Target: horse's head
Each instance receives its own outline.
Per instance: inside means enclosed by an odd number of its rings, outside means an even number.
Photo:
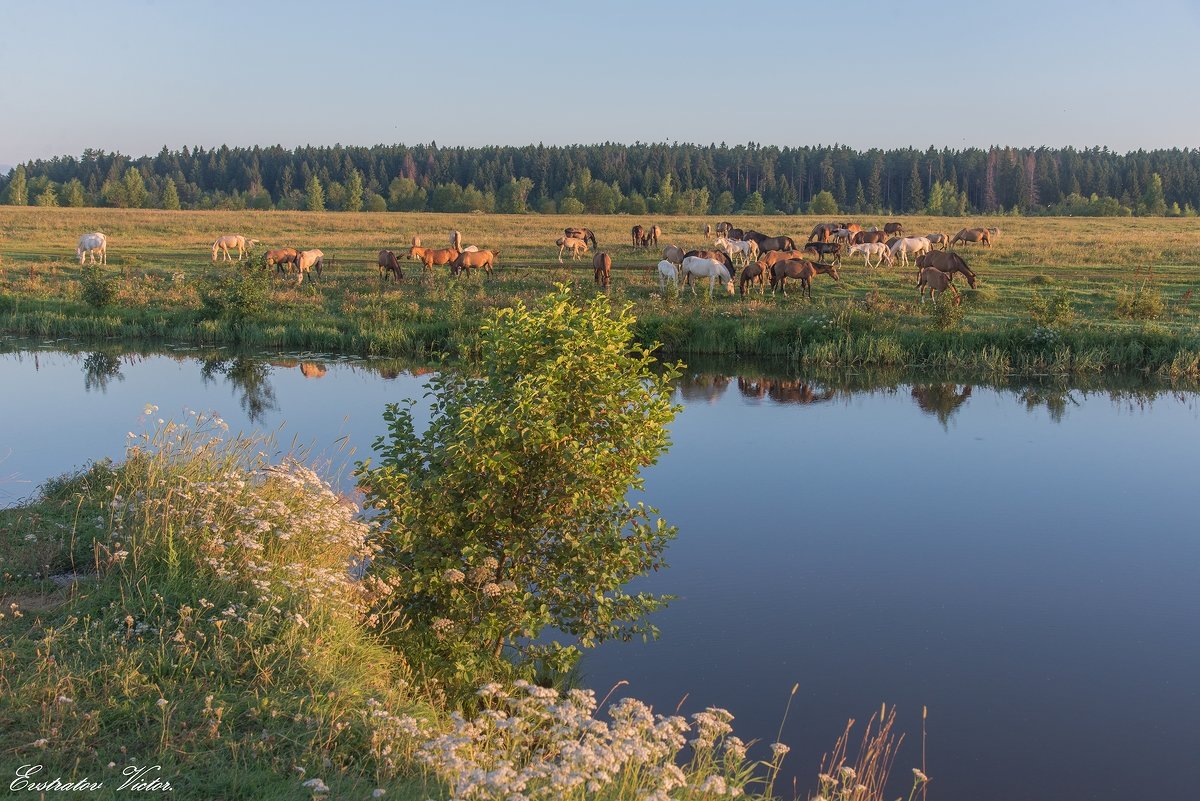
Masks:
[[[840,281],[840,276],[836,268],[832,265],[830,265],[827,272],[835,281]]]

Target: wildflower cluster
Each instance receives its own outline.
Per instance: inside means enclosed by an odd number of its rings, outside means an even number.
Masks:
[[[610,706],[607,721],[596,718],[597,702],[592,691],[572,690],[564,694],[517,680],[510,689],[491,683],[478,691],[485,709],[471,721],[453,714],[451,730],[421,742],[416,757],[435,772],[456,799],[508,799],[515,801],[588,797],[610,793],[615,797],[666,801],[676,789],[707,797],[744,796],[746,784],[752,781],[750,767],[745,762],[745,744],[730,735],[732,716],[725,710],[711,708],[692,716],[691,722],[681,716],[656,715],[643,702],[627,697]],[[680,753],[690,744],[692,758],[680,767]]]

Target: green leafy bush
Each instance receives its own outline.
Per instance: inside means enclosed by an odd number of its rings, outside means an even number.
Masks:
[[[1157,319],[1162,316],[1166,308],[1166,303],[1161,292],[1148,285],[1142,285],[1132,289],[1122,288],[1117,291],[1115,311],[1117,317],[1128,319],[1150,320]]]
[[[94,308],[99,309],[110,305],[115,298],[117,290],[115,277],[105,275],[100,265],[94,264],[83,268],[81,280],[81,294],[85,302]]]
[[[248,259],[245,266],[239,265],[210,278],[207,287],[202,296],[202,300],[207,316],[215,318],[225,318],[237,321],[259,317],[267,311],[271,303],[272,289],[270,275],[254,265],[254,259]]]
[[[1059,291],[1052,294],[1040,292],[1034,292],[1029,301],[1029,311],[1032,321],[1038,326],[1052,328],[1068,326],[1074,319],[1074,312],[1070,295],[1065,291]]]
[[[605,295],[580,304],[562,284],[532,310],[521,304],[497,312],[483,324],[477,376],[448,371],[431,381],[432,421],[424,435],[417,435],[411,409],[393,404],[384,412],[389,434],[375,442],[379,463],[361,462],[357,472],[368,507],[378,511],[385,545],[370,569],[384,580],[402,577],[381,615],[393,620],[402,649],[466,692],[484,675],[502,675],[513,663],[530,671],[540,665],[555,671],[568,669],[579,655],[576,646],[657,633],[643,618],[668,599],[621,590],[629,580],[664,565],[662,553],[675,532],[650,509],[627,500],[629,490],[642,488],[641,469],[655,462],[670,444],[666,427],[678,410],[669,400],[675,367],[653,372],[651,351],[631,346],[633,319],[627,307],[614,313]],[[572,642],[532,644],[550,626]]]

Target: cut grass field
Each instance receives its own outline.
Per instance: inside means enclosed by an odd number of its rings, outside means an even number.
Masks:
[[[553,241],[567,225],[590,227],[614,263],[611,295],[633,304],[641,340],[661,342],[670,355],[730,354],[779,357],[805,365],[893,365],[1034,373],[1138,369],[1177,375],[1200,375],[1200,318],[1191,291],[1200,287],[1200,230],[1195,219],[900,217],[909,233],[954,232],[963,227],[996,226],[1002,229],[994,247],[968,246],[959,249],[982,281],[958,306],[917,302],[914,268],[867,269],[846,258],[839,283],[818,275],[810,303],[794,285],[787,295],[707,296],[660,291],[654,269],[660,255],[628,244],[631,225],[657,223],[663,230],[662,244],[704,247],[703,225],[717,218],[393,213],[185,212],[103,209],[44,209],[0,206],[0,331],[29,336],[158,340],[196,344],[238,344],[372,355],[470,354],[477,341],[478,324],[488,310],[534,300],[558,282],[573,284],[581,294],[595,292],[589,259],[559,265]],[[260,240],[259,253],[266,247],[322,248],[330,262],[320,282],[274,282],[266,308],[249,314],[223,313],[203,301],[216,280],[234,267],[210,260],[211,244],[218,235],[237,232]],[[382,247],[404,254],[413,234],[430,246],[444,247],[453,229],[462,231],[465,242],[501,251],[497,273],[452,280],[444,266],[425,278],[414,262],[403,260],[406,279],[400,284],[380,281],[375,256]],[[101,229],[109,237],[108,274],[117,278],[114,302],[98,309],[85,302],[74,248],[80,233]],[[731,217],[743,227],[804,239],[818,219],[812,217]],[[869,226],[885,219],[844,216]]]

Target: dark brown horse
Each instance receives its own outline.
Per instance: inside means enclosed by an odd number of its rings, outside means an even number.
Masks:
[[[970,270],[965,261],[959,254],[953,251],[931,251],[916,258],[916,267],[919,275],[924,268],[934,268],[945,273],[960,273],[964,275],[971,289],[976,287],[976,274]]]
[[[903,236],[903,227],[901,222],[890,222],[885,224],[884,228],[884,232],[889,235],[898,236]]]
[[[760,253],[782,250],[795,250],[796,246],[794,240],[788,236],[776,236],[774,237],[765,237],[757,242]]]
[[[496,260],[500,254],[500,250],[481,250],[473,252],[462,252],[451,264],[451,271],[453,275],[457,275],[464,271],[469,271],[473,269],[483,269],[489,277],[492,273]]]
[[[639,224],[631,227],[631,234],[632,244],[634,247],[643,246],[643,242],[646,234],[643,226]]]
[[[841,264],[841,247],[839,243],[835,242],[811,242],[806,244],[803,250],[816,255],[819,261],[823,261],[826,255],[833,254],[832,264]]]
[[[773,293],[777,285],[782,293],[786,295],[785,278],[793,278],[800,281],[803,293],[811,300],[811,279],[818,274],[829,274],[835,280],[841,279],[834,265],[815,263],[801,259],[792,259],[778,262],[771,267],[771,284]]]
[[[612,265],[612,260],[608,253],[604,252],[598,252],[593,256],[594,281],[597,285],[601,285],[607,290],[610,284]]]
[[[390,277],[397,281],[403,280],[403,273],[395,254],[389,250],[380,250],[378,254],[378,266],[381,279]]]
[[[567,228],[563,230],[567,238],[573,238],[582,240],[590,244],[593,249],[597,248],[597,243],[595,235],[590,229],[582,228]]]

